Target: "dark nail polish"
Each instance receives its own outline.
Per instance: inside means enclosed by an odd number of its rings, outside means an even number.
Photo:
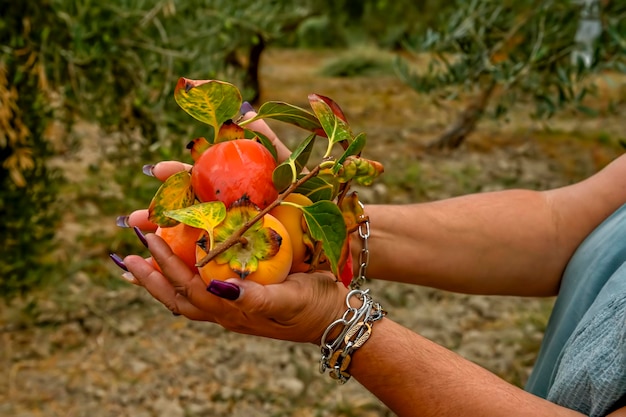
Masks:
[[[128,270],[121,257],[114,253],[112,253],[109,255],[112,260],[118,267],[127,272],[128,272]]]
[[[116,219],[116,225],[119,227],[127,228],[131,226],[128,224],[129,216],[118,216]]]
[[[240,293],[240,287],[235,284],[228,282],[216,280],[212,280],[208,286],[207,291],[219,297],[229,300],[235,300],[239,297]]]
[[[172,315],[177,317],[182,315],[180,313],[172,312]]]
[[[150,177],[154,177],[153,169],[155,165],[153,164],[147,164],[142,167],[142,172],[146,175]]]
[[[140,229],[136,226],[132,228],[141,242],[147,249],[148,247],[148,243],[145,236]]]
[[[255,111],[255,110],[251,104],[249,102],[245,101],[246,102],[243,102],[240,108],[240,113],[243,115],[251,111]]]

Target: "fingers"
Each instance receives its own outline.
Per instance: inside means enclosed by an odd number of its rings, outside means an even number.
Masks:
[[[226,281],[213,280],[207,288],[200,276],[191,271],[180,258],[175,255],[164,240],[153,234],[148,234],[144,236],[154,258],[147,260],[135,255],[127,256],[123,261],[124,266],[134,277],[137,285],[143,286],[152,296],[172,312],[181,314],[191,319],[215,322],[227,329],[236,332],[299,342],[318,343],[324,329],[340,315],[344,309],[345,288],[328,272],[308,274],[292,274],[281,284],[263,285],[242,279],[230,279]],[[157,263],[163,272],[156,270],[153,263]]]
[[[161,181],[164,181],[171,176],[181,171],[190,170],[192,165],[177,161],[163,161],[153,165],[146,165],[142,168],[145,175],[155,177]],[[148,219],[149,214],[147,209],[139,209],[126,216],[119,216],[116,220],[117,225],[121,227],[138,227],[142,230],[148,232],[153,232],[157,229],[157,225],[152,222]]]
[[[240,295],[235,301],[226,302],[241,312],[240,316],[232,314],[228,317],[218,318],[218,322],[227,328],[243,333],[261,334],[262,336],[299,342],[318,343],[326,327],[340,316],[345,308],[344,300],[346,292],[330,273],[317,273],[313,274],[292,274],[281,284],[263,285],[250,281],[234,279],[226,281],[240,286]]]
[[[164,181],[171,176],[179,172],[184,171],[188,171],[192,169],[192,165],[177,161],[163,161],[151,166],[150,171],[154,177],[158,178],[159,180]]]
[[[298,294],[297,287],[287,282],[279,284],[265,286],[254,282],[234,278],[226,281],[213,280],[209,285],[208,289],[212,294],[225,300],[224,305],[220,310],[220,314],[216,316],[216,323],[229,330],[239,333],[256,335],[278,339],[283,339],[295,341],[308,341],[300,334],[289,331],[290,326],[287,322],[296,318],[299,314],[293,314],[294,306],[299,305],[294,309],[298,311],[302,309],[302,304],[297,299]],[[278,301],[284,296],[291,300],[291,303]],[[277,287],[278,293],[272,291],[267,287]]]
[[[120,216],[117,221],[118,225],[122,227],[131,227],[129,228],[137,227],[143,231],[148,232],[155,232],[158,226],[156,224],[149,220],[149,213],[147,209],[141,209],[133,212],[127,216]]]
[[[167,243],[161,238],[153,234],[149,234],[145,237],[154,260],[158,263],[162,270],[164,275],[168,278],[170,284],[175,290],[179,294],[198,307],[210,304],[213,298],[206,290],[206,285],[199,275],[190,270],[184,262],[177,256],[173,253]]]
[[[173,313],[183,315],[192,320],[201,320],[206,321],[212,318],[210,314],[195,306],[188,300],[176,292],[175,288],[170,284],[169,280],[165,277],[146,260],[139,256],[135,255],[131,255],[124,258],[124,263],[135,279],[137,285],[144,287],[150,294],[153,297]]]
[[[127,256],[124,260],[125,267],[133,274],[139,285],[145,287],[150,294],[174,313],[182,314],[191,319],[214,321],[213,309],[209,308],[212,304],[220,304],[222,301],[214,297],[206,291],[206,286],[199,276],[189,269],[182,260],[173,254],[167,243],[154,234],[148,234],[145,238],[153,255],[153,259],[162,268],[163,273],[159,272],[152,264],[139,256]]]
[[[279,162],[286,160],[291,154],[291,152],[287,146],[283,144],[278,137],[273,131],[267,124],[264,120],[256,120],[249,123],[246,127],[251,130],[259,132],[269,138],[275,147],[276,148]],[[248,111],[243,115],[243,119],[246,120],[250,119],[256,115],[257,113],[253,111]]]

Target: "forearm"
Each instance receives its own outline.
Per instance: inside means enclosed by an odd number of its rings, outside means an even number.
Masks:
[[[460,415],[477,416],[531,416],[536,417],[581,416],[581,414],[546,401],[504,381],[483,368],[387,319],[383,320],[374,326],[371,338],[352,356],[351,369],[352,375],[399,416],[456,416]]]
[[[626,177],[626,156],[622,156],[596,175],[582,182],[558,189],[547,191],[511,190],[470,195],[433,202],[407,205],[367,205],[366,211],[371,223],[370,253],[368,275],[373,278],[399,281],[467,293],[525,295],[534,296],[557,294],[563,271],[573,253],[587,235],[611,213],[626,201],[626,185],[621,179]],[[353,246],[354,255],[358,256],[361,245],[356,235]]]
[[[477,194],[428,203],[394,206],[365,206],[371,223],[371,236],[369,240],[370,260],[367,274],[372,278],[385,279],[429,286],[459,292],[489,294],[544,295],[556,293],[561,272],[567,260],[565,256],[554,252],[557,236],[549,232],[552,228],[550,210],[542,193],[531,191],[514,190],[501,192]]]

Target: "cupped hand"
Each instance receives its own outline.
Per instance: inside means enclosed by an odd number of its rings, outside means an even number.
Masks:
[[[297,342],[307,342],[319,344],[322,335],[328,325],[340,317],[346,309],[345,300],[348,290],[329,273],[323,272],[293,274],[280,284],[264,285],[236,278],[225,281],[213,281],[207,286],[198,274],[194,274],[171,250],[165,241],[155,234],[148,233],[144,238],[153,257],[146,259],[136,255],[127,256],[124,260],[125,266],[134,277],[131,281],[144,288],[156,299],[174,313],[183,315],[190,319],[213,322],[235,332]],[[163,273],[154,268],[152,259],[157,261]]]

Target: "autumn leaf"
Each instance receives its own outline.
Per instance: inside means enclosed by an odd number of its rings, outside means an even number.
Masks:
[[[149,220],[162,227],[169,227],[174,226],[180,222],[164,214],[166,211],[179,209],[192,205],[195,200],[195,196],[191,187],[191,174],[187,171],[181,171],[169,177],[158,189],[149,206]]]
[[[213,80],[192,80],[184,78],[180,78],[176,86],[174,93],[174,98],[178,105],[190,115],[196,119],[209,125],[213,128],[214,135],[210,143],[215,143],[218,137],[221,125],[225,122],[232,119],[238,115],[242,100],[241,94],[235,86],[229,83]]]

